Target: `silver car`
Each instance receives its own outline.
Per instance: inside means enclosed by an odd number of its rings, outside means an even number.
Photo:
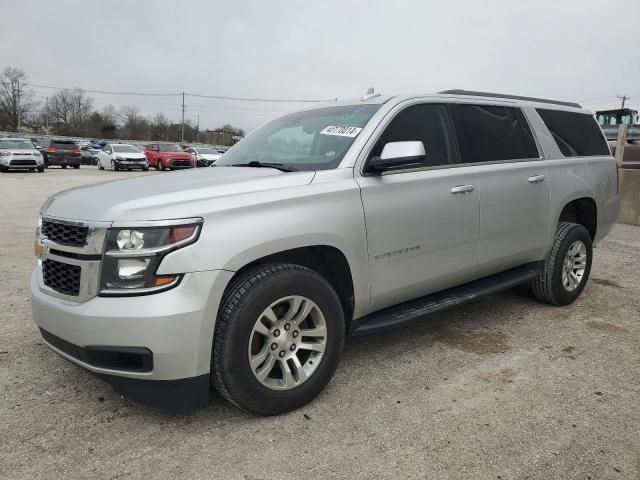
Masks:
[[[254,131],[216,162],[216,168],[185,171],[169,177],[157,175],[79,188],[53,196],[42,206],[36,245],[38,262],[31,279],[33,316],[47,345],[62,357],[100,376],[129,398],[170,409],[206,406],[211,385],[234,405],[256,414],[273,415],[294,409],[313,399],[331,381],[346,336],[382,331],[422,319],[427,314],[526,282],[540,301],[559,306],[570,304],[582,293],[590,273],[594,245],[607,235],[617,217],[619,205],[616,166],[594,115],[573,103],[463,91],[451,91],[433,95],[380,96],[371,93],[358,100],[338,102],[281,117]]]
[[[44,173],[44,161],[41,153],[37,150],[29,139],[4,137],[6,138],[0,138],[0,172],[6,172],[10,170],[36,170],[40,173]]]

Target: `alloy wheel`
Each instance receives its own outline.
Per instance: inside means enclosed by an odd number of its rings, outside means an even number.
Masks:
[[[289,296],[277,300],[264,310],[255,323],[249,339],[248,352],[249,365],[254,376],[262,385],[275,390],[287,390],[297,387],[307,380],[317,369],[325,352],[327,341],[327,328],[324,315],[316,304],[308,298],[301,296]]]

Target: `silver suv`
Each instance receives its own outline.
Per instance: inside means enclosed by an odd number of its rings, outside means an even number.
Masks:
[[[573,103],[463,91],[449,91],[436,95],[380,96],[375,94],[283,116],[263,126],[224,154],[213,168],[118,181],[66,191],[49,198],[42,208],[36,243],[38,262],[31,279],[33,316],[47,345],[59,355],[105,379],[126,396],[151,405],[175,409],[206,406],[211,385],[237,407],[259,414],[280,414],[311,401],[331,381],[346,336],[380,331],[420,319],[427,314],[523,283],[530,283],[537,299],[560,306],[574,302],[586,285],[592,262],[592,246],[608,234],[618,214],[617,170],[604,137],[592,114]]]

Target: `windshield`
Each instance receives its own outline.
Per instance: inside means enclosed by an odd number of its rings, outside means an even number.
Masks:
[[[183,150],[179,145],[171,144],[159,144],[159,151],[164,152],[183,152]]]
[[[15,139],[0,139],[0,149],[34,149],[33,144],[29,140]]]
[[[114,152],[125,153],[141,153],[141,149],[132,145],[113,145],[113,150]]]
[[[212,154],[217,155],[218,153],[217,151],[209,148],[198,148],[197,151],[200,154]]]
[[[253,161],[265,163],[277,163],[292,167],[298,170],[321,170],[336,168],[354,140],[375,112],[379,109],[380,105],[349,105],[351,106],[335,107],[306,111],[283,116],[265,125],[240,142],[227,152],[216,162],[216,166],[246,164]]]

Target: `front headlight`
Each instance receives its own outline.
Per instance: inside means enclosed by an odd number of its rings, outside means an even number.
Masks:
[[[126,159],[120,156],[116,156],[115,159],[115,160],[119,161],[123,161]]]
[[[41,157],[41,156],[40,152],[36,151],[35,151],[31,154],[35,157]]]
[[[178,285],[182,276],[178,273],[174,275],[156,275],[157,270],[164,256],[171,252],[197,242],[201,227],[201,222],[188,224],[157,227],[127,228],[120,228],[110,229],[107,235],[105,254],[102,267],[100,294],[104,296],[123,295],[137,295],[162,291]]]
[[[0,151],[0,156],[11,156],[12,154],[11,152],[5,151]]]

